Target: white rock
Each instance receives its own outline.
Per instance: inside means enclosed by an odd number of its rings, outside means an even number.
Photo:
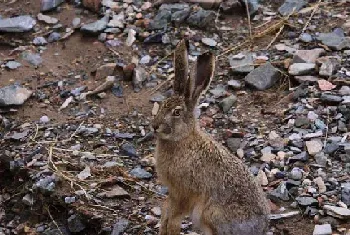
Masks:
[[[326,204],[323,208],[327,213],[328,214],[334,217],[336,217],[342,219],[349,219],[350,217],[350,210],[345,208],[333,206],[327,205]]]
[[[302,75],[306,75],[314,71],[316,66],[315,63],[294,63],[289,67],[289,71],[288,71],[290,75],[295,75],[293,76]]]
[[[323,224],[321,225],[315,225],[314,232],[313,230],[313,235],[331,235],[332,233],[332,229],[330,224]]]
[[[312,141],[308,141],[304,142],[306,143],[307,150],[310,155],[314,155],[318,153],[322,150],[323,147],[323,143],[319,140],[310,140]]]
[[[314,179],[314,181],[317,185],[319,190],[319,193],[325,193],[327,190],[324,182],[322,178],[320,177],[318,177]]]

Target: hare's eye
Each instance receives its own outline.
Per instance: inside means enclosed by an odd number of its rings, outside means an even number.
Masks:
[[[180,116],[180,109],[174,109],[173,111],[173,115],[176,116]]]

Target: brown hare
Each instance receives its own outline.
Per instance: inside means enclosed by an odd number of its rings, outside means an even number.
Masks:
[[[208,52],[199,56],[188,77],[188,44],[187,40],[181,40],[177,46],[175,52],[175,70],[174,95],[163,102],[152,124],[157,137],[156,152],[156,169],[160,180],[168,189],[169,195],[162,209],[160,235],[180,235],[182,218],[190,214],[194,225],[198,226],[205,235],[260,235],[267,232],[269,210],[267,201],[262,190],[242,161],[202,131],[198,126],[194,112],[195,107],[202,92],[207,89],[213,76],[215,68],[215,56]]]

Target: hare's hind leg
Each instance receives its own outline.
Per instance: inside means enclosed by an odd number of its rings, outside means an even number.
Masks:
[[[162,210],[161,220],[161,224],[160,228],[159,235],[179,235],[181,231],[181,223],[183,218],[184,218],[186,207],[186,205],[183,205],[183,201],[174,198],[169,196],[165,203],[164,204]]]

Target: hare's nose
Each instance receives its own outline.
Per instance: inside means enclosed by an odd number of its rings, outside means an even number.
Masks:
[[[152,124],[153,131],[156,132],[158,130],[159,126],[159,124]]]

